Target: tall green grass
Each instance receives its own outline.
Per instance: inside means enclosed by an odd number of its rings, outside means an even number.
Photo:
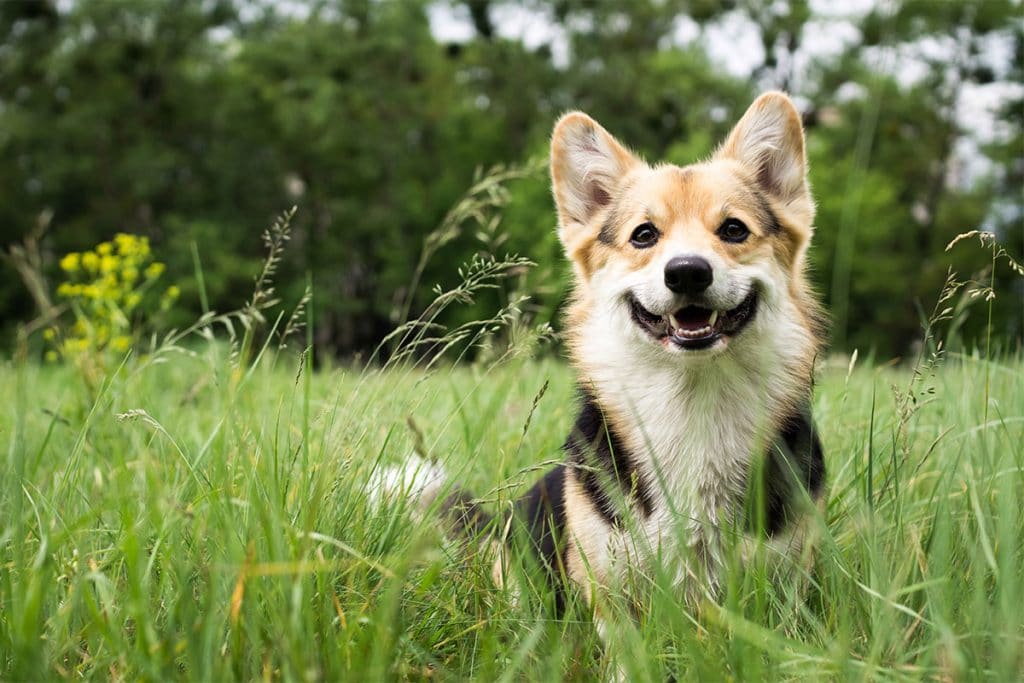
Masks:
[[[1024,357],[944,355],[931,325],[961,319],[974,292],[951,277],[927,323],[923,360],[911,368],[834,361],[819,367],[814,410],[829,469],[826,504],[810,521],[813,551],[791,558],[729,546],[718,599],[687,600],[665,566],[641,577],[644,601],[635,615],[615,603],[602,605],[609,629],[602,645],[587,607],[574,600],[563,617],[553,618],[545,589],[517,570],[519,596],[493,586],[489,556],[448,542],[431,519],[418,519],[402,500],[380,504],[367,494],[374,473],[415,453],[438,460],[454,479],[500,510],[555,462],[576,413],[573,373],[559,360],[529,360],[533,349],[551,330],[532,326],[514,277],[530,263],[520,258],[476,257],[418,318],[407,320],[406,301],[397,326],[364,367],[312,367],[306,293],[290,315],[278,311],[272,280],[289,234],[289,211],[264,236],[269,256],[245,307],[223,315],[208,311],[188,329],[153,340],[148,356],[127,357],[118,365],[43,365],[27,360],[26,346],[0,369],[8,399],[0,424],[8,448],[0,474],[0,679],[203,680],[587,680],[612,676],[631,680],[964,679],[1012,680],[1024,673]],[[425,248],[422,263],[452,235],[473,225],[493,232],[505,196],[500,168],[473,187]],[[486,291],[499,291],[501,303],[493,317],[445,329],[441,313]],[[292,354],[285,342],[306,332],[306,350]]]
[[[491,585],[488,559],[447,543],[430,521],[418,521],[401,504],[371,505],[364,490],[374,468],[399,461],[415,449],[440,460],[457,479],[500,508],[556,458],[574,417],[573,374],[561,362],[521,360],[419,369],[409,364],[368,371],[335,366],[311,372],[304,356],[269,351],[253,366],[239,365],[215,343],[199,352],[164,355],[162,364],[130,360],[92,388],[70,368],[10,361],[0,368],[7,399],[0,421],[6,451],[0,473],[0,675],[1,679],[378,680],[394,679],[585,680],[608,674],[612,657],[630,680],[819,680],[1020,679],[1024,663],[1024,358],[989,363],[977,357],[955,356],[916,375],[903,368],[823,363],[818,376],[814,407],[829,467],[827,505],[815,524],[820,538],[812,557],[781,570],[759,562],[729,561],[720,599],[689,608],[658,575],[642,617],[612,619],[606,659],[585,609],[575,605],[564,619],[553,619],[529,593],[518,600]]]

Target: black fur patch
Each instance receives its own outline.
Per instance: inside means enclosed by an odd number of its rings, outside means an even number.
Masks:
[[[609,208],[600,228],[597,238],[598,241],[606,245],[614,245],[617,240],[617,234],[621,225],[625,219],[620,205],[623,197],[632,188],[632,183],[628,183],[618,188],[614,196],[607,202]]]
[[[783,530],[793,517],[793,505],[802,494],[801,489],[814,498],[820,495],[824,482],[825,468],[822,448],[808,407],[788,417],[777,438],[772,444],[761,467],[752,473],[747,517],[749,530],[761,530],[769,536],[773,536]]]
[[[653,502],[648,486],[637,470],[630,455],[613,430],[609,427],[602,411],[591,394],[583,390],[583,405],[574,427],[563,448],[568,454],[570,463],[576,467],[575,474],[584,491],[607,523],[613,526],[621,526],[622,522],[619,507],[608,491],[608,486],[617,481],[622,496],[637,503],[644,516],[649,516],[653,510]]]
[[[556,607],[560,613],[564,609],[566,548],[565,537],[566,516],[565,507],[565,465],[558,465],[538,481],[515,503],[514,514],[518,523],[523,525],[554,592]]]
[[[601,227],[597,237],[598,241],[606,245],[611,245],[615,244],[620,218],[614,208],[608,214]]]
[[[556,613],[561,614],[565,607],[567,581],[565,567],[566,558],[565,465],[558,465],[539,480],[524,494],[516,500],[513,506],[509,537],[501,540],[510,548],[535,561],[551,589]],[[501,534],[509,522],[509,514],[503,514],[497,519],[467,490],[457,486],[443,501],[439,510],[441,517],[454,537],[465,542],[474,542],[488,534],[495,535]]]
[[[779,234],[782,230],[782,226],[778,218],[768,202],[762,195],[754,193],[759,203],[758,212],[758,220],[766,234]]]
[[[574,468],[574,474],[595,507],[609,525],[621,526],[622,519],[618,504],[607,489],[617,483],[626,499],[635,501],[645,516],[651,513],[653,505],[649,492],[619,439],[608,425],[601,410],[592,396],[584,390],[582,407],[575,426],[564,447],[568,456],[568,464],[556,466],[528,490],[514,505],[513,544],[517,538],[527,537],[553,591],[556,611],[563,613],[566,597],[566,536],[565,481],[568,468]],[[467,531],[474,527],[483,516],[474,516],[471,522],[461,525]]]

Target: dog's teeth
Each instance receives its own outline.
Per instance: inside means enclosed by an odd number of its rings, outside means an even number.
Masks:
[[[676,332],[676,336],[691,338],[698,338],[705,337],[713,331],[710,326],[705,326],[701,328],[690,330],[691,329],[679,328]]]
[[[717,310],[713,310],[709,318],[708,327],[714,327],[717,320],[719,314]]]
[[[668,316],[672,331],[682,328],[672,312]]]

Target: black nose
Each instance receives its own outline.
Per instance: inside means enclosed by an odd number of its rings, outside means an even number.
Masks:
[[[692,295],[699,294],[708,288],[713,280],[713,273],[711,265],[704,258],[697,256],[681,256],[673,258],[666,264],[664,278],[666,287],[676,293]]]

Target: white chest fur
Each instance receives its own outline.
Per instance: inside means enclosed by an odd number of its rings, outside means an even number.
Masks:
[[[787,322],[791,312],[765,307],[743,335],[733,340],[725,353],[698,355],[671,354],[639,336],[630,320],[591,319],[593,333],[582,335],[577,357],[598,401],[619,424],[615,425],[653,502],[653,511],[628,538],[615,534],[610,555],[620,555],[622,550],[632,557],[652,553],[676,553],[688,546],[688,554],[703,558],[713,584],[722,528],[730,528],[742,498],[752,457],[763,452],[780,416],[793,408],[806,390],[806,379],[797,371],[812,342],[804,328]],[[689,571],[682,563],[680,572]]]

